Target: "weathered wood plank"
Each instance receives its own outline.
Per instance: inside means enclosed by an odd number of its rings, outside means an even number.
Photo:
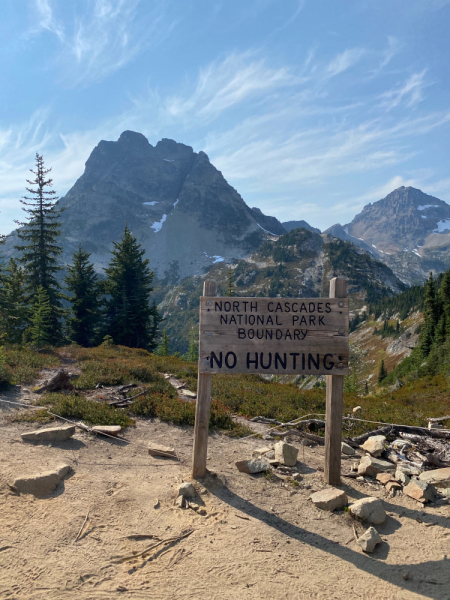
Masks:
[[[192,474],[193,478],[202,478],[206,476],[207,470],[207,448],[209,428],[211,393],[211,374],[201,372],[199,367],[198,376],[198,380],[194,432],[193,459]],[[215,281],[207,279],[204,283],[204,296],[208,296],[213,297],[217,295],[217,285]]]
[[[326,483],[333,485],[339,485],[341,481],[341,451],[342,429],[343,393],[344,377],[341,375],[327,375],[326,404],[325,450],[324,478]],[[346,282],[344,279],[334,278],[330,282],[330,298],[345,298],[347,294],[346,289]]]

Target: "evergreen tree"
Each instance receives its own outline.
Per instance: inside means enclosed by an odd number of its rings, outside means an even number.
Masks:
[[[423,356],[428,356],[434,340],[435,330],[437,320],[436,299],[434,282],[432,273],[431,272],[425,287],[425,293],[423,314],[424,318],[424,324],[420,340],[419,346]]]
[[[197,362],[198,360],[198,333],[196,330],[192,330],[190,336],[190,342],[188,352],[186,357],[188,361],[193,362]]]
[[[162,340],[156,352],[157,356],[166,356],[170,355],[169,344],[169,339],[166,330],[164,330],[163,333]]]
[[[23,334],[28,322],[28,311],[25,299],[25,282],[23,269],[19,267],[14,259],[10,259],[9,265],[3,274],[2,281],[0,316],[0,335],[7,343],[16,344],[20,344],[23,339]]]
[[[90,254],[82,249],[80,244],[78,249],[73,256],[73,263],[67,267],[68,274],[65,278],[65,282],[68,290],[73,294],[69,299],[72,308],[68,323],[70,332],[69,336],[72,341],[84,347],[92,346],[97,342],[100,325],[101,316],[100,311],[100,291],[97,274],[95,272],[93,264],[89,262]]]
[[[56,243],[60,232],[60,215],[62,210],[56,208],[57,201],[56,192],[51,189],[53,180],[47,176],[51,169],[45,169],[43,157],[36,153],[36,170],[30,170],[35,176],[33,180],[26,180],[30,187],[26,188],[32,196],[24,196],[21,202],[24,206],[23,210],[27,213],[26,222],[15,221],[20,227],[16,233],[24,244],[14,247],[23,253],[19,260],[24,266],[26,282],[27,302],[33,306],[40,287],[47,293],[50,309],[50,325],[49,342],[55,344],[61,341],[62,337],[61,319],[63,315],[61,300],[63,296],[56,274],[63,268],[57,264],[57,258],[62,252],[62,248]]]
[[[447,329],[446,334],[450,333],[449,329],[450,327],[450,271],[446,271],[443,276],[439,291],[440,300],[443,314],[445,315]]]
[[[50,343],[52,339],[51,331],[52,325],[52,311],[48,294],[44,288],[40,285],[35,296],[31,309],[30,322],[31,320],[30,335],[30,340],[33,345],[39,348],[42,346]]]
[[[382,359],[378,375],[378,383],[380,383],[387,377],[388,373],[384,363],[384,360]]]
[[[232,268],[229,267],[227,271],[227,291],[225,295],[229,297],[233,297],[236,295],[235,294],[234,273]]]
[[[153,289],[151,285],[154,275],[149,266],[149,260],[144,258],[145,253],[126,225],[123,237],[119,243],[114,242],[113,256],[106,271],[105,291],[109,296],[106,304],[105,325],[105,335],[110,335],[116,344],[139,348],[144,348],[153,352],[157,345],[158,333],[158,326],[162,319],[155,304],[150,305],[150,293]]]

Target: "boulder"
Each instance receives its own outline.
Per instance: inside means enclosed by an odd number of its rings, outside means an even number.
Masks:
[[[355,449],[348,444],[344,442],[342,442],[341,445],[341,452],[346,455],[350,456],[354,456],[356,454]]]
[[[435,495],[436,491],[435,487],[431,484],[425,481],[415,479],[411,479],[410,483],[404,488],[403,492],[410,497],[422,503],[426,503],[427,501],[432,502],[435,500]]]
[[[73,387],[70,381],[69,374],[62,370],[60,370],[52,377],[47,381],[40,385],[36,386],[33,390],[34,393],[40,394],[44,392],[53,392],[58,391],[64,389],[72,389]]]
[[[386,461],[370,456],[364,456],[361,460],[358,469],[358,475],[368,475],[375,478],[377,474],[381,472],[387,472],[396,470],[396,465]]]
[[[148,447],[148,453],[152,456],[159,456],[171,458],[177,458],[176,452],[173,447],[164,446],[164,445],[155,444],[151,443]]]
[[[348,504],[348,499],[345,491],[334,488],[329,488],[313,493],[310,498],[314,505],[323,510],[333,511],[338,508],[342,508]]]
[[[403,469],[397,468],[397,469],[394,476],[395,480],[402,484],[403,486],[407,486],[408,485],[410,481],[410,477]]]
[[[193,498],[197,496],[195,488],[191,482],[183,482],[185,483],[181,483],[178,487],[178,491],[177,496],[183,496],[186,498]]]
[[[420,474],[419,480],[429,483],[433,484],[436,488],[446,488],[450,487],[450,467],[446,467],[430,471],[426,471]]]
[[[70,425],[58,427],[47,428],[21,434],[22,440],[29,442],[58,442],[68,440],[74,435],[76,428],[75,426]]]
[[[374,497],[367,497],[359,500],[349,506],[350,513],[365,522],[376,524],[380,524],[384,522],[386,518],[386,514],[381,500]]]
[[[238,461],[235,464],[239,471],[245,473],[249,474],[253,474],[263,472],[270,470],[270,465],[269,461],[265,458],[254,458],[254,459]]]
[[[175,505],[180,508],[185,508],[186,506],[186,501],[184,496],[182,495],[181,495],[177,497],[175,501]]]
[[[299,450],[294,446],[285,442],[281,441],[276,443],[274,447],[275,455],[275,460],[277,460],[281,463],[287,466],[295,466]]]
[[[376,480],[385,485],[389,482],[392,481],[394,481],[394,479],[391,473],[385,473],[381,472],[383,473],[378,473],[376,476]]]
[[[65,464],[61,464],[51,471],[42,472],[32,476],[16,478],[12,485],[21,493],[26,494],[31,494],[37,496],[42,496],[46,495],[55,489],[63,478],[68,474],[71,468],[70,465]]]
[[[121,430],[121,426],[115,425],[117,426],[111,425],[113,426],[96,426],[92,427],[92,431],[98,433],[102,433],[113,436],[117,436],[120,432]]]
[[[361,447],[361,448],[375,457],[379,457],[385,449],[386,437],[382,435],[376,435],[368,438],[365,443]]]
[[[372,553],[376,545],[382,542],[382,538],[381,537],[374,527],[369,527],[364,534],[363,534],[358,538],[357,542],[360,546],[364,552]]]

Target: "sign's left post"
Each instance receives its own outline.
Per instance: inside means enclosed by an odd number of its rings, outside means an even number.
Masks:
[[[207,373],[200,373],[200,369],[198,375],[197,394],[194,433],[193,456],[193,465],[192,472],[193,478],[202,478],[206,476],[207,470],[207,451],[209,426],[211,395],[211,374]],[[203,296],[208,297],[217,297],[217,283],[213,280],[205,280],[203,292]]]

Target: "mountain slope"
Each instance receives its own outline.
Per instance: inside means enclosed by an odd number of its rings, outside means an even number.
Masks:
[[[161,285],[155,290],[160,308],[165,318],[162,328],[167,330],[171,343],[171,350],[186,352],[191,332],[195,332],[198,321],[198,307],[204,279],[213,277],[218,283],[218,295],[225,295],[227,288],[228,270],[232,267],[237,296],[262,297],[327,297],[329,292],[329,280],[336,275],[347,279],[351,309],[360,308],[368,301],[402,291],[405,287],[386,265],[376,259],[368,253],[353,245],[327,235],[319,234],[303,229],[296,229],[278,238],[265,241],[250,257],[236,261],[231,267],[221,264],[213,265],[206,275],[189,277],[172,287]]]
[[[293,220],[293,221],[282,222],[282,227],[283,225],[284,230],[288,232],[294,229],[298,229],[303,228],[320,234],[321,233],[319,229],[314,227],[310,225],[305,221],[303,220],[297,221]]]
[[[60,202],[63,208],[61,242],[64,248],[63,262],[70,262],[72,254],[79,244],[91,254],[98,272],[109,262],[113,241],[117,241],[122,234],[126,223],[146,251],[152,267],[160,278],[167,276],[176,281],[185,276],[203,273],[211,264],[248,256],[268,235],[265,230],[268,223],[270,233],[283,233],[284,229],[277,220],[247,206],[237,191],[228,184],[222,174],[212,165],[204,152],[195,153],[192,148],[165,138],[153,147],[141,133],[124,131],[117,142],[101,141],[90,155],[83,174]],[[17,242],[14,234],[9,241],[5,254],[13,255],[13,245]]]

